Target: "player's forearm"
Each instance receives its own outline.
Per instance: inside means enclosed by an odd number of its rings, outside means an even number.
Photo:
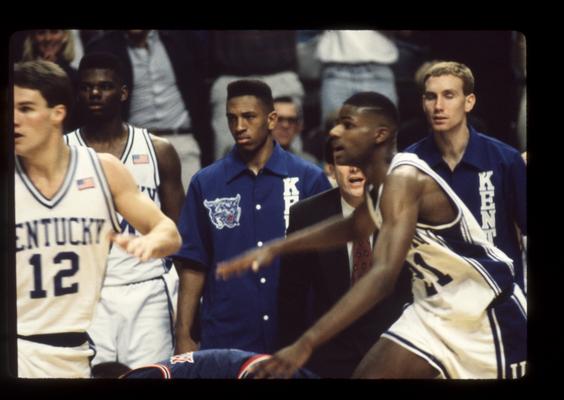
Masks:
[[[174,264],[180,266],[177,269],[179,277],[179,287],[176,328],[175,329],[177,337],[191,337],[191,331],[195,318],[199,302],[205,281],[205,273],[196,271],[184,267],[182,262],[176,260]]]
[[[159,258],[168,256],[179,250],[182,243],[181,237],[174,222],[170,218],[166,217],[162,219],[145,235],[147,240],[150,240],[154,247],[153,252],[153,258]]]
[[[312,250],[329,250],[345,244],[354,238],[355,233],[352,219],[337,216],[312,226],[293,233],[289,235],[284,239],[275,240],[269,243],[273,252],[278,255],[302,252]]]

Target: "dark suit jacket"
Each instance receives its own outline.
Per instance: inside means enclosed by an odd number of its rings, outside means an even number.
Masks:
[[[347,246],[332,251],[303,253],[282,256],[279,283],[278,323],[279,346],[283,347],[293,342],[314,322],[326,313],[345,293],[350,287],[350,273]],[[395,292],[376,306],[333,339],[315,351],[306,367],[326,378],[349,378],[361,359],[384,331],[400,316],[404,304],[411,300],[410,279],[407,269],[404,268],[398,280]],[[335,188],[301,201],[291,207],[288,234],[314,224],[335,215],[342,215],[339,189]]]
[[[202,166],[210,164],[213,160],[213,135],[211,129],[211,118],[209,108],[209,91],[205,82],[207,63],[204,37],[193,31],[173,31],[159,30],[159,37],[165,48],[173,68],[178,88],[186,107],[189,112],[192,123],[192,131],[200,147],[202,156]],[[127,41],[125,31],[109,31],[100,37],[92,40],[85,49],[85,53],[100,52],[110,52],[120,59],[124,69],[124,81],[130,92],[134,91],[133,82],[133,67],[127,51]],[[131,95],[123,108],[122,106],[124,120],[128,120]],[[171,127],[161,127],[165,129]]]

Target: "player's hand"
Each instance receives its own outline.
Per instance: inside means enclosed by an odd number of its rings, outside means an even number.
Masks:
[[[128,253],[138,258],[143,262],[155,257],[153,256],[157,250],[153,240],[144,236],[137,236],[122,234],[110,233],[110,240],[122,248]]]
[[[295,343],[282,349],[270,358],[256,365],[252,372],[254,379],[276,378],[277,379],[287,379],[292,377],[296,371],[304,365],[310,357],[313,350],[304,340],[299,339]]]
[[[255,273],[262,267],[269,265],[271,263],[275,256],[270,246],[266,245],[265,246],[248,251],[232,259],[218,263],[218,267],[216,273],[217,277],[225,280],[234,275],[239,275],[251,268]]]

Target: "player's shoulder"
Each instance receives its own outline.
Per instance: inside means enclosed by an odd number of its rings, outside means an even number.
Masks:
[[[386,177],[385,182],[402,182],[408,185],[416,185],[435,180],[434,173],[427,163],[414,153],[406,153],[397,153],[392,159],[390,165],[389,172]]]
[[[118,182],[122,179],[124,179],[124,175],[130,176],[129,173],[123,163],[118,158],[113,155],[109,153],[94,153],[98,160],[111,187],[114,183],[112,182]]]
[[[514,147],[496,138],[480,132],[476,132],[476,135],[482,145],[486,147],[488,151],[493,153],[495,157],[500,157],[502,160],[507,159],[521,158],[521,153]]]
[[[205,185],[207,183],[211,184],[215,184],[217,180],[225,178],[225,174],[226,166],[225,167],[226,159],[224,158],[217,160],[211,164],[204,167],[197,171],[193,176],[191,182]]]
[[[406,147],[403,151],[403,152],[410,153],[417,153],[422,147],[426,146],[430,139],[430,136],[425,136],[425,137]]]

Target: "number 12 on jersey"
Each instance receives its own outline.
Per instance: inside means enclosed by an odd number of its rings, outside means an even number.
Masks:
[[[77,253],[67,251],[58,253],[53,259],[53,264],[59,265],[66,261],[70,261],[70,268],[60,269],[53,278],[54,288],[54,296],[61,296],[78,292],[79,284],[76,282],[66,286],[63,285],[63,279],[75,275],[79,269],[79,257]],[[44,287],[43,276],[43,261],[42,254],[35,254],[29,258],[29,262],[33,268],[34,284],[34,288],[30,292],[31,299],[47,298],[47,292]]]

